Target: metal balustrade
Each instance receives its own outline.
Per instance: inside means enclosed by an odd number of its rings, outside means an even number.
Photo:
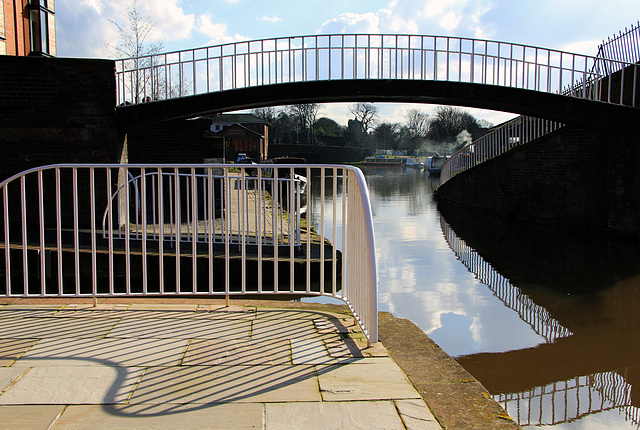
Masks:
[[[323,295],[340,299],[348,305],[370,342],[377,342],[377,281],[372,219],[368,190],[360,169],[346,166],[228,165],[52,165],[25,171],[1,183],[3,227],[0,240],[0,258],[4,263],[0,276],[0,297],[88,297],[179,296],[284,295],[294,297]],[[311,189],[320,189],[321,201],[313,206],[305,205],[305,197]]]
[[[443,166],[440,179],[440,187],[454,176],[479,164],[496,157],[518,146],[539,138],[561,128],[565,124],[549,120],[525,116],[520,116],[503,124],[456,152]]]
[[[636,86],[640,65],[612,59],[607,60],[608,67],[622,72],[618,97],[611,90],[611,79],[600,73],[602,58],[525,45],[489,40],[428,35],[335,34],[288,37],[239,42],[118,60],[116,66],[118,103],[122,104],[161,100],[227,90],[285,83],[353,79],[393,79],[426,80],[486,84],[517,88],[636,106]],[[623,99],[624,93],[631,93],[631,98]]]

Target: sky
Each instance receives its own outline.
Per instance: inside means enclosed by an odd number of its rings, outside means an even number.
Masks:
[[[150,39],[162,43],[167,52],[239,41],[302,35],[351,33],[415,34],[479,38],[531,45],[590,55],[596,55],[598,44],[640,20],[640,0],[634,0],[503,0],[332,0],[320,1],[298,0],[155,0],[137,3],[138,10],[156,23]],[[57,50],[58,57],[114,58],[108,46],[117,44],[118,36],[114,22],[126,24],[126,13],[135,0],[59,0],[55,2]],[[414,107],[430,114],[435,107],[431,105],[378,104],[380,119],[389,122],[403,122],[406,110]],[[350,118],[349,103],[325,105],[318,116],[328,116],[343,124]],[[476,117],[497,124],[514,116],[505,113],[464,108]]]

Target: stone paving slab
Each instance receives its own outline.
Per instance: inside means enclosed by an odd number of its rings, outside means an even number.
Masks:
[[[223,429],[235,430],[255,428],[260,429],[264,428],[264,405],[258,404],[183,405],[164,404],[162,405],[141,405],[71,406],[67,407],[53,429],[75,430],[96,429]]]
[[[266,430],[287,430],[310,429],[318,430],[349,429],[361,429],[365,430],[378,429],[405,429],[392,401],[377,401],[375,402],[325,402],[303,403],[305,402],[269,404],[265,405],[266,413]]]
[[[0,307],[0,318],[16,318],[39,317],[48,317],[54,314],[65,305],[5,305]]]
[[[291,364],[291,348],[288,340],[254,340],[220,339],[218,340],[198,340],[191,342],[185,355],[182,365],[186,366],[201,365],[209,366],[214,365],[284,365]]]
[[[37,339],[0,339],[0,366],[7,366],[23,354],[37,342]]]
[[[178,368],[150,368],[145,374],[131,400],[131,404],[165,404],[180,403],[187,404],[249,402],[280,402],[321,401],[315,370],[312,366],[190,366]]]
[[[16,364],[22,366],[81,366],[85,365],[138,366],[176,366],[180,364],[188,343],[188,339],[124,339],[107,338],[103,339],[46,339],[42,340],[19,359]]]
[[[339,356],[331,355],[329,350],[327,349],[327,345],[334,345],[338,343],[345,344],[345,341],[339,338],[333,338],[329,341],[321,338],[312,338],[308,339],[291,339],[292,361],[294,365],[305,364],[316,365],[327,364],[345,364],[363,360],[362,355],[354,356],[343,351],[351,351],[347,348],[341,350],[342,354]]]
[[[17,379],[24,373],[30,369],[26,367],[10,367],[8,368],[4,367],[0,367],[0,394],[6,389]]]
[[[124,312],[130,305],[114,304],[98,304],[97,306],[93,306],[93,304],[69,304],[60,309],[61,310],[50,316],[56,318],[105,318],[112,317],[121,318]]]
[[[288,320],[286,321],[273,319],[271,320],[264,320],[256,319],[253,324],[251,335],[252,339],[289,339],[296,338],[300,339],[307,338],[319,338],[320,334],[319,335],[312,320]]]
[[[219,320],[193,319],[169,319],[147,318],[143,319],[131,318],[125,318],[109,333],[108,337],[123,338],[165,338],[228,339],[248,339],[251,326],[251,320],[229,320],[223,319]]]
[[[349,317],[345,314],[335,313],[325,311],[295,310],[276,308],[259,308],[257,312],[257,319],[262,320],[293,320],[297,321],[304,320],[308,320],[312,321],[316,319],[337,320],[347,318]]]
[[[105,404],[123,403],[128,399],[136,384],[143,372],[143,368],[126,368],[82,366],[62,366],[58,367],[38,367],[30,369],[16,382],[0,395],[0,405],[23,404]]]
[[[407,430],[440,430],[441,428],[434,416],[426,405],[422,399],[412,399],[410,400],[396,400],[395,403],[396,407],[402,418]]]
[[[0,430],[13,430],[18,429],[41,430],[47,430],[64,409],[63,405],[16,405],[14,406],[0,406]]]
[[[11,318],[3,321],[0,325],[0,338],[28,339],[35,338],[95,338],[104,337],[114,326],[119,321],[111,318],[109,319],[47,318],[29,318],[15,319]]]
[[[344,366],[317,366],[318,378],[323,400],[328,401],[374,400],[420,398],[419,394],[406,378],[401,369],[391,360],[376,360],[366,363],[355,363]]]
[[[67,428],[250,428],[272,429],[303,428],[346,428],[430,430],[440,428],[418,393],[383,347],[364,349],[361,333],[350,318],[338,313],[301,309],[291,310],[250,306],[225,307],[211,304],[164,304],[126,303],[114,301],[94,307],[90,304],[46,306],[22,305],[10,311],[0,327],[0,361],[4,356],[4,367],[0,367],[0,430],[6,420],[14,428]],[[30,422],[32,414],[39,414],[37,421]]]

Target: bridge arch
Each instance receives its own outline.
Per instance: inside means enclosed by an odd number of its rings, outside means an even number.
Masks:
[[[640,121],[640,109],[554,94],[542,93],[523,89],[481,84],[433,81],[391,80],[356,80],[319,81],[287,83],[235,89],[140,104],[121,106],[117,108],[120,128],[125,130],[164,121],[246,109],[304,103],[358,102],[388,102],[454,105],[502,111],[542,118],[589,128],[602,129],[625,127]]]
[[[640,65],[537,47],[477,39],[417,35],[342,34],[304,36],[248,41],[116,61],[120,127],[127,128],[159,121],[250,108],[312,102],[375,101],[447,104],[498,110],[540,117],[583,126],[618,127],[638,119],[638,110],[630,107],[639,105]],[[612,72],[620,75],[614,81]]]

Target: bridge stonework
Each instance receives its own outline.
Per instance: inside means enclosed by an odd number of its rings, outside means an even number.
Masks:
[[[519,147],[455,176],[437,190],[438,205],[461,207],[507,218],[533,221],[548,225],[620,235],[640,237],[640,171],[637,167],[637,162],[640,158],[640,132],[636,130],[601,132],[572,127],[566,127],[544,137]]]

